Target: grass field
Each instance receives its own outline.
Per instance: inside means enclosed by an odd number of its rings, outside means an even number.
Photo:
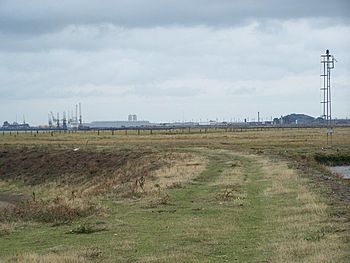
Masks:
[[[289,129],[254,131],[237,131],[213,130],[206,133],[196,130],[182,134],[152,133],[131,134],[103,132],[98,133],[24,134],[0,135],[0,261],[9,262],[350,262],[350,183],[330,173],[325,164],[350,164],[350,128],[337,128],[332,146],[326,146],[325,130],[321,129]]]

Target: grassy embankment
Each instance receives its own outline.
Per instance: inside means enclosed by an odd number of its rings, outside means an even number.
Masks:
[[[0,257],[12,261],[35,260],[73,262],[96,261],[117,262],[265,262],[347,262],[349,255],[349,217],[348,200],[349,186],[339,179],[322,180],[331,176],[314,161],[319,155],[344,158],[350,151],[350,129],[340,129],[334,139],[333,148],[325,147],[323,130],[308,130],[248,132],[169,135],[112,136],[108,134],[98,134],[23,135],[0,138],[0,142],[3,152],[1,156],[1,189],[28,194],[27,206],[15,205],[22,209],[19,217],[10,211],[2,219],[1,228]],[[67,212],[61,209],[62,204],[74,212],[71,218],[59,218]],[[145,180],[143,189],[134,183],[143,176]],[[329,195],[337,187],[343,195]],[[76,147],[80,148],[76,153],[72,150]],[[39,207],[36,211],[30,206]],[[36,200],[31,196],[34,191]],[[50,214],[50,208],[56,212]]]

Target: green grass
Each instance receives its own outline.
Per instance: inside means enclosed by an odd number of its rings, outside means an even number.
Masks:
[[[301,160],[314,164],[312,159],[307,159],[321,149],[321,134],[316,131],[311,132],[313,143],[305,142],[304,131],[298,134],[274,133],[263,133],[260,138],[255,131],[238,134],[210,134],[208,139],[200,135],[179,135],[178,141],[161,136],[149,137],[126,136],[118,141],[107,136],[99,140],[90,138],[95,146],[117,151],[121,145],[131,151],[138,151],[145,148],[169,150],[184,153],[193,153],[208,159],[208,164],[205,170],[192,180],[174,188],[162,189],[169,198],[163,203],[152,203],[141,193],[134,199],[108,195],[101,196],[96,199],[105,210],[104,216],[91,215],[68,224],[56,225],[33,222],[17,222],[9,234],[0,237],[0,258],[4,259],[13,257],[17,254],[31,253],[80,256],[88,261],[117,262],[348,262],[349,255],[348,204],[328,196],[329,188],[298,170],[292,170],[283,159]],[[79,145],[86,139],[71,134],[63,136],[64,146]],[[335,144],[344,152],[349,152],[348,140],[343,140],[343,146]],[[86,256],[87,251],[98,251],[95,257]],[[56,140],[51,142],[47,149],[56,149]],[[16,189],[31,189],[18,183]],[[3,189],[11,187],[12,183],[4,183]],[[36,147],[27,139],[28,147]],[[12,148],[15,141],[5,146]],[[82,136],[96,136],[88,133]],[[334,152],[334,148],[326,151]],[[44,144],[42,139],[37,141]]]

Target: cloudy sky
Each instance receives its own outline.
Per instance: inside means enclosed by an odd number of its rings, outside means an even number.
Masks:
[[[333,113],[337,118],[350,117],[350,0],[325,1],[321,0],[298,1],[292,0],[135,0],[0,0],[0,121],[22,121],[23,115],[30,124],[46,124],[48,113],[73,109],[75,104],[82,101],[84,121],[103,120],[126,120],[128,113],[135,113],[142,119],[153,121],[205,120],[210,119],[228,120],[257,119],[257,111],[264,119],[296,112],[317,116],[321,115],[320,98],[320,55],[328,48],[338,61],[333,72]]]

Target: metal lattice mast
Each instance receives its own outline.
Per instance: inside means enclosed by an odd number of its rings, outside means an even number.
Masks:
[[[327,54],[321,55],[321,62],[323,70],[323,74],[321,74],[321,76],[323,80],[323,87],[322,85],[321,90],[323,93],[323,98],[321,102],[323,107],[323,112],[322,117],[324,121],[327,126],[327,143],[332,143],[332,135],[333,131],[332,122],[332,117],[331,90],[331,70],[334,69],[334,62],[336,62],[336,60],[333,55],[330,54],[328,49],[327,48],[326,53]]]

